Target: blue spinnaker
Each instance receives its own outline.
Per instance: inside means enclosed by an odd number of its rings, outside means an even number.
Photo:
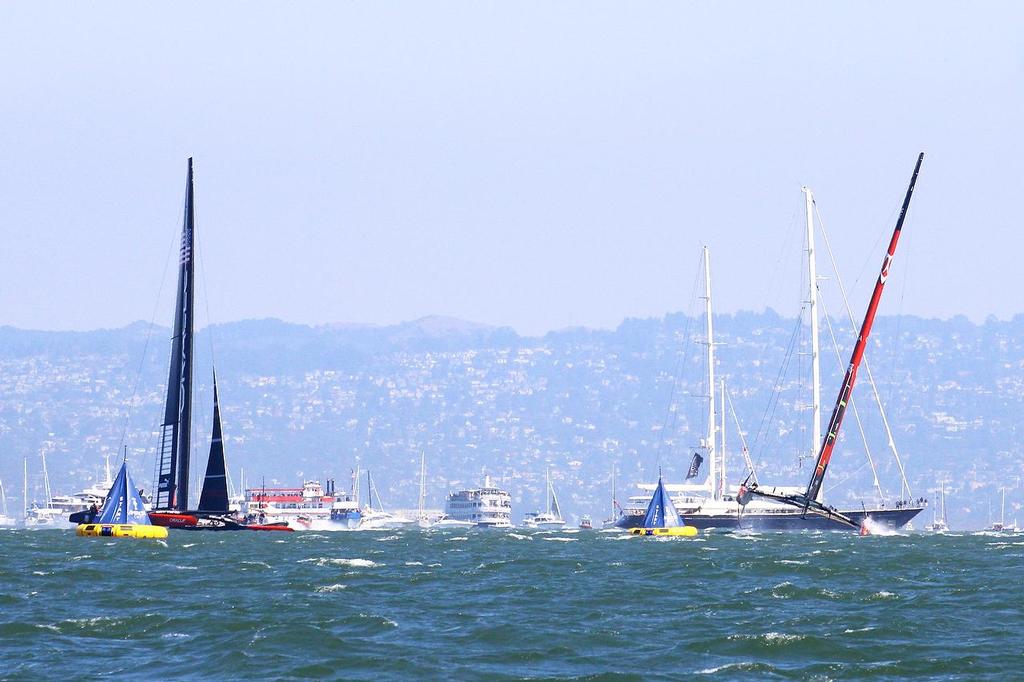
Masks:
[[[667,491],[665,490],[661,476],[659,474],[659,481],[646,512],[642,528],[657,528],[674,527],[682,525],[677,512]]]
[[[140,494],[127,470],[126,462],[123,464],[108,494],[102,510],[95,522],[100,523],[131,524],[140,524],[149,525],[150,521]]]

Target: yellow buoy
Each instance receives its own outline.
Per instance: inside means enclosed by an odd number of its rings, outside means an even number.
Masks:
[[[140,524],[114,524],[90,523],[88,524],[78,524],[76,531],[77,536],[104,537],[120,537],[150,539],[162,539],[168,537],[168,528],[160,526]]]
[[[673,527],[639,528],[631,529],[631,533],[636,536],[694,537],[698,535],[698,529],[692,526],[675,526]]]

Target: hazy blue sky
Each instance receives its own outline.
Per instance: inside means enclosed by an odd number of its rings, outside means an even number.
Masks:
[[[801,183],[814,188],[848,281],[860,276],[855,308],[861,308],[919,150],[928,155],[892,279],[899,292],[884,301],[882,312],[946,317],[963,311],[974,320],[1023,312],[1019,203],[1024,191],[1024,8],[1020,3],[500,3],[146,4],[0,3],[0,131],[4,161],[0,167],[0,324],[49,329],[88,329],[152,318],[170,324],[170,272],[158,302],[162,274],[180,227],[185,158],[196,156],[197,224],[212,322],[271,316],[299,322],[392,322],[440,313],[535,333],[571,325],[614,326],[625,316],[659,315],[687,307],[703,241],[712,247],[718,310],[775,308],[793,314],[799,285]]]

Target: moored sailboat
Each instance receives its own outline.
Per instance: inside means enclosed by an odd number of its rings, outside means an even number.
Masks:
[[[550,480],[550,470],[546,468],[545,482],[546,486],[546,506],[545,511],[528,513],[524,518],[524,526],[529,528],[552,529],[565,528],[566,522],[562,516],[555,492]]]
[[[893,232],[844,377],[839,392],[810,480],[805,490],[801,492],[779,492],[762,488],[756,481],[749,478],[738,490],[737,501],[744,507],[756,498],[785,504],[799,511],[801,520],[811,519],[829,526],[844,526],[866,534],[870,533],[869,523],[872,519],[870,514],[845,513],[824,504],[821,500],[822,486],[853,390],[884,287],[888,276],[924,157],[922,152],[918,158]],[[923,507],[905,509],[908,515],[903,524],[913,518]]]
[[[944,482],[940,482],[939,495],[939,505],[937,509],[933,509],[933,518],[932,523],[925,526],[926,531],[937,533],[944,533],[949,531],[949,528],[947,519],[945,499]]]

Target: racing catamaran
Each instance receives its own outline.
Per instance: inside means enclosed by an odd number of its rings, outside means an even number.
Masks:
[[[195,225],[193,161],[190,157],[188,162],[183,226],[181,240],[175,314],[164,421],[161,427],[160,452],[157,470],[156,495],[150,517],[153,524],[175,528],[221,530],[291,530],[285,525],[252,525],[241,522],[229,514],[224,455],[218,393],[214,374],[214,418],[208,464],[198,509],[189,507],[189,477],[191,441],[194,328],[194,231]]]

